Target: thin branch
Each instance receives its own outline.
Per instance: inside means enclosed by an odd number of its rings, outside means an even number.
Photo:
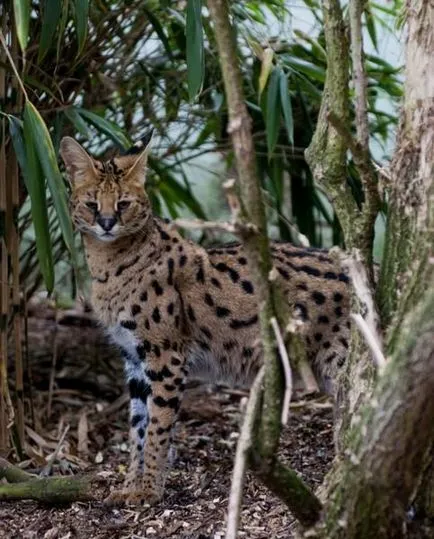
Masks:
[[[238,530],[243,489],[248,453],[252,444],[252,433],[257,416],[262,392],[261,388],[264,376],[264,367],[262,367],[258,373],[250,389],[250,393],[237,446],[230,492],[229,498],[228,509],[227,527],[225,539],[236,539]]]
[[[376,366],[381,373],[386,364],[386,360],[381,349],[380,344],[366,322],[363,318],[361,314],[357,313],[351,313],[351,317],[354,321],[365,339],[372,353],[373,358]]]
[[[293,387],[291,366],[286,348],[279,325],[275,317],[272,317],[270,321],[272,327],[275,335],[281,360],[283,367],[285,379],[285,390],[282,408],[281,419],[282,425],[286,425],[288,421],[289,411],[289,407],[292,396]]]

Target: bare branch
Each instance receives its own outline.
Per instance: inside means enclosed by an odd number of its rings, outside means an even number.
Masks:
[[[277,321],[275,317],[272,317],[270,321],[272,327],[275,334],[279,352],[283,367],[285,379],[285,390],[282,408],[281,421],[282,425],[286,425],[288,421],[289,407],[292,395],[292,390],[293,388],[291,367],[288,355],[282,335]]]
[[[261,388],[264,376],[264,367],[262,367],[258,373],[250,389],[250,393],[238,442],[235,459],[228,506],[228,515],[227,522],[226,539],[236,539],[238,530],[244,480],[248,454],[252,444],[252,433],[257,415],[262,392]]]

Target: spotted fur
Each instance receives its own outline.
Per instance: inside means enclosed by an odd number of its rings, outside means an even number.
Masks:
[[[258,338],[258,308],[254,286],[250,278],[247,260],[241,245],[230,245],[207,250],[182,237],[170,224],[153,215],[144,188],[148,146],[143,144],[124,155],[104,163],[95,161],[72,138],[62,139],[61,151],[72,186],[71,210],[74,223],[82,233],[89,267],[92,277],[92,302],[97,315],[124,356],[126,378],[130,394],[131,460],[124,491],[117,496],[121,499],[155,501],[162,497],[171,434],[180,405],[187,375],[193,372],[209,379],[244,385],[250,384],[262,362],[262,348]],[[325,389],[333,392],[333,380],[345,361],[349,337],[349,308],[348,277],[325,250],[301,249],[286,243],[274,243],[271,248],[273,260],[282,289],[295,314],[302,320],[308,355]]]

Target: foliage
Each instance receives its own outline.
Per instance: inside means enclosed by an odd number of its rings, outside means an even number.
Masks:
[[[205,218],[205,204],[197,199],[195,183],[200,183],[189,164],[198,163],[209,169],[209,155],[217,154],[231,167],[232,157],[227,130],[227,112],[217,54],[208,13],[197,1],[164,2],[132,0],[125,2],[112,0],[90,3],[86,0],[76,2],[43,0],[30,4],[29,0],[15,0],[4,5],[1,14],[10,44],[18,37],[21,51],[15,50],[13,58],[26,90],[24,122],[24,134],[32,116],[43,119],[48,130],[23,137],[21,130],[22,109],[20,91],[6,92],[4,111],[10,115],[10,132],[27,186],[32,182],[39,189],[27,189],[33,205],[24,204],[26,189],[21,190],[21,230],[24,234],[21,258],[23,278],[32,291],[39,286],[41,273],[50,289],[49,267],[56,265],[56,284],[61,280],[58,261],[68,259],[65,243],[69,248],[75,267],[79,266],[65,215],[63,187],[51,150],[49,160],[45,161],[43,145],[56,151],[62,134],[74,135],[96,156],[105,156],[112,148],[123,148],[153,125],[157,134],[147,189],[156,211],[175,217],[184,212]],[[304,157],[304,151],[311,139],[320,103],[326,64],[319,6],[316,1],[307,0],[303,3],[314,22],[310,34],[291,28],[291,4],[282,0],[232,2],[232,13],[236,29],[244,91],[251,116],[262,186],[267,195],[270,232],[276,237],[297,241],[296,228],[314,245],[341,243],[340,227],[324,195],[315,187]],[[394,100],[400,96],[399,71],[378,56],[370,55],[367,63],[369,79],[369,104],[372,138],[385,144],[396,119],[381,110],[381,99],[386,95]],[[373,2],[366,12],[366,29],[375,47],[378,31],[385,23],[383,9]],[[6,86],[15,88],[16,82],[11,64],[3,54],[0,60],[6,71]],[[40,166],[34,165],[29,176],[30,143],[21,146],[29,137],[33,140]],[[356,194],[360,192],[357,174],[350,165],[347,178]],[[36,234],[28,230],[31,210]],[[11,25],[15,13],[16,29]],[[44,189],[44,177],[50,190]]]

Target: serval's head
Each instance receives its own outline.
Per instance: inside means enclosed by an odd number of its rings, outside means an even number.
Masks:
[[[84,233],[92,235],[102,241],[109,242],[135,233],[144,228],[151,215],[150,203],[144,189],[148,154],[152,132],[151,132],[123,154],[104,162],[93,159],[75,140],[70,137],[63,138],[60,146],[60,154],[65,164],[67,173],[72,188],[70,203],[73,222],[78,229]]]

